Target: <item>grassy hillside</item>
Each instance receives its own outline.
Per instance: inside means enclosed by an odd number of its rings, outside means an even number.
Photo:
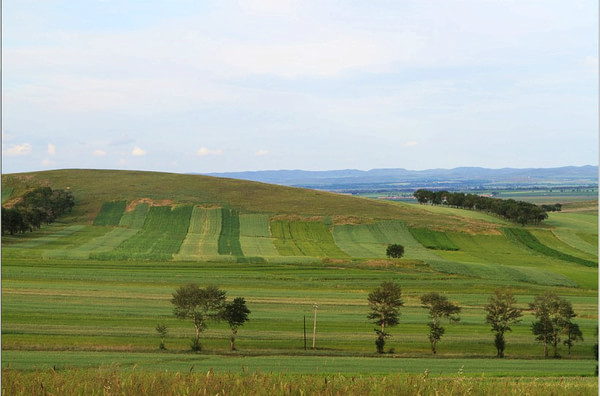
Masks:
[[[177,371],[217,369],[215,358],[224,372],[242,367],[279,372],[288,368],[274,369],[271,361],[299,360],[308,364],[301,374],[318,367],[324,372],[339,372],[342,358],[356,362],[348,373],[421,373],[425,370],[441,370],[438,358],[431,358],[427,333],[428,315],[419,302],[421,294],[438,291],[462,307],[460,323],[447,326],[438,352],[444,361],[462,365],[470,375],[539,375],[560,376],[589,375],[594,367],[592,347],[598,322],[598,203],[564,205],[564,212],[552,213],[544,225],[522,227],[476,211],[377,201],[335,194],[228,179],[146,172],[66,170],[2,176],[2,198],[9,205],[29,188],[45,184],[57,189],[69,187],[77,201],[73,212],[35,232],[2,237],[2,366],[19,370],[37,368],[98,367],[114,363],[126,368],[164,366]],[[201,355],[188,354],[193,325],[174,317],[170,299],[176,288],[190,282],[217,285],[227,291],[229,299],[243,295],[251,311],[250,321],[240,329],[236,343],[241,352],[228,353],[228,324],[210,323],[200,339],[204,349]],[[552,371],[536,372],[542,348],[530,333],[533,316],[527,309],[535,296],[550,290],[571,300],[585,340],[577,342],[569,356],[561,343],[562,360],[552,360]],[[367,294],[385,280],[401,284],[405,303],[398,327],[392,328],[386,357],[403,359],[375,359],[373,323],[367,321]],[[525,314],[507,337],[507,358],[498,372],[492,335],[483,308],[494,289],[509,287]],[[312,326],[313,304],[318,303],[317,350],[303,350],[303,318]],[[158,353],[155,326],[161,322],[168,326],[167,351]],[[405,246],[404,259],[386,259],[385,247],[392,242]]]

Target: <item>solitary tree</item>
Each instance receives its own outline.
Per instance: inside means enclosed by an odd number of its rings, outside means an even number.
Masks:
[[[167,326],[163,323],[158,323],[155,329],[159,335],[160,339],[159,349],[163,350],[166,349],[165,344],[165,339],[167,335],[168,331],[168,330]]]
[[[488,303],[484,308],[486,312],[486,323],[491,324],[491,330],[495,336],[494,344],[497,350],[497,358],[504,358],[505,340],[504,336],[506,332],[512,331],[511,326],[521,321],[522,310],[516,307],[516,300],[509,290],[496,289],[492,296],[488,299]]]
[[[560,335],[566,332],[566,329],[572,324],[571,319],[576,316],[573,310],[572,305],[568,300],[559,297],[550,291],[535,298],[533,303],[529,304],[537,320],[532,325],[532,331],[538,341],[542,342],[544,346],[544,356],[548,358],[548,346],[552,344],[553,348],[554,357],[559,357],[558,352],[558,346],[561,340]]]
[[[433,354],[436,354],[437,350],[437,344],[445,332],[445,328],[440,325],[440,320],[443,318],[448,319],[452,323],[457,323],[460,319],[459,315],[461,308],[457,305],[449,302],[446,296],[443,296],[436,292],[432,292],[421,296],[421,303],[423,304],[423,308],[429,309],[429,316],[432,322],[428,323],[429,331],[429,338]]]
[[[235,350],[235,338],[237,334],[239,327],[244,325],[245,322],[249,320],[248,315],[250,314],[250,310],[247,308],[245,300],[243,297],[236,297],[233,301],[225,306],[224,317],[227,321],[229,325],[231,330],[230,343],[230,350],[233,351]]]
[[[386,326],[392,327],[398,325],[400,313],[399,309],[403,306],[403,302],[401,298],[401,289],[400,285],[390,282],[383,282],[380,286],[368,295],[368,301],[371,311],[366,317],[371,320],[379,327],[374,329],[377,335],[376,343],[377,353],[383,353],[386,338],[390,336],[385,330]]]
[[[181,319],[192,319],[195,327],[195,336],[192,343],[192,350],[199,351],[201,348],[199,341],[200,334],[206,327],[207,320],[217,320],[222,319],[226,296],[226,292],[221,290],[215,286],[210,285],[205,288],[200,288],[195,284],[189,284],[176,290],[171,301],[174,306],[174,315]]]
[[[402,245],[396,244],[391,244],[387,246],[386,253],[387,257],[392,258],[401,258],[404,254],[404,248]]]

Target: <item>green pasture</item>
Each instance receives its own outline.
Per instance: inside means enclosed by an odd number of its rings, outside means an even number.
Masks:
[[[159,321],[170,327],[166,347],[175,354],[188,352],[193,329],[191,322],[178,320],[172,315],[171,295],[177,287],[185,283],[216,284],[228,292],[228,298],[244,296],[251,311],[250,321],[239,331],[237,343],[240,351],[246,354],[303,354],[303,322],[307,318],[310,347],[310,329],[313,302],[319,303],[317,345],[320,353],[351,356],[374,353],[373,325],[366,320],[368,292],[386,279],[402,284],[405,302],[399,326],[392,329],[388,347],[394,349],[394,356],[426,358],[430,355],[427,337],[427,312],[420,305],[419,296],[428,291],[441,291],[463,307],[461,323],[447,327],[447,331],[439,346],[439,357],[485,358],[494,356],[493,340],[482,309],[491,290],[506,283],[492,280],[477,281],[477,287],[473,287],[473,279],[442,274],[408,262],[403,266],[383,268],[358,268],[351,263],[330,265],[226,264],[188,262],[140,262],[47,260],[43,262],[8,258],[2,265],[2,346],[4,351],[98,351],[130,353],[148,353],[156,350],[158,340],[154,328]],[[575,344],[570,359],[591,359],[597,315],[597,291],[557,287],[556,292],[570,299],[579,315],[576,320],[584,333],[584,342]],[[517,359],[539,358],[542,348],[534,340],[528,328],[533,318],[528,314],[507,338],[507,356]],[[211,323],[200,339],[206,353],[225,353],[228,349],[228,329],[225,323]],[[523,307],[546,288],[513,281],[511,285]]]
[[[455,376],[459,373],[467,377],[504,377],[508,376],[531,377],[552,377],[589,376],[594,372],[595,362],[587,360],[569,360],[567,365],[564,361],[550,359],[546,360],[450,358],[436,358],[360,357],[330,356],[311,351],[302,353],[297,356],[248,356],[236,354],[223,355],[155,353],[83,352],[2,351],[2,367],[20,370],[45,370],[53,368],[58,371],[76,368],[100,368],[112,365],[118,367],[121,372],[140,371],[197,372],[205,374],[209,371],[215,373],[239,373],[258,372],[280,374],[341,375],[375,375],[422,374],[426,372],[433,377]]]

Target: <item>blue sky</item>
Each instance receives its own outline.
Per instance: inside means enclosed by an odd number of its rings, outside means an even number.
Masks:
[[[137,169],[184,173],[280,169],[304,169],[309,170],[394,168],[421,169],[467,166],[502,167],[545,167],[598,164],[598,5],[596,0],[510,0],[304,1],[282,0],[254,1],[129,1],[99,0],[73,1],[9,0],[3,2],[2,173],[67,168]]]

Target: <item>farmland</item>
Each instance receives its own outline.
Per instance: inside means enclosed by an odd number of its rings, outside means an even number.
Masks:
[[[542,225],[521,227],[492,216],[468,210],[375,201],[319,192],[205,177],[153,174],[146,189],[130,180],[130,172],[112,173],[127,188],[118,190],[105,182],[105,171],[98,171],[97,177],[80,178],[82,170],[29,174],[28,184],[38,179],[54,185],[70,185],[77,202],[72,214],[33,233],[2,236],[2,364],[4,376],[39,375],[52,367],[66,374],[76,368],[96,377],[112,366],[115,375],[135,381],[134,366],[142,377],[156,371],[199,372],[225,376],[245,370],[274,373],[261,381],[289,381],[285,375],[356,375],[376,376],[394,372],[398,384],[426,372],[454,379],[460,369],[470,379],[478,376],[573,377],[593,375],[595,364],[592,348],[598,323],[597,202],[566,204]],[[189,282],[216,285],[226,291],[228,299],[244,296],[251,311],[250,320],[238,331],[237,352],[228,352],[228,324],[211,322],[201,335],[202,353],[190,353],[193,323],[175,318],[170,300],[175,289]],[[549,290],[572,302],[584,340],[576,343],[570,354],[561,346],[562,359],[542,359],[542,347],[529,329],[534,318],[527,306],[535,296]],[[385,280],[401,284],[405,303],[398,327],[393,328],[383,356],[376,355],[374,325],[367,320],[367,294]],[[525,315],[507,336],[506,360],[495,359],[494,341],[482,307],[496,288],[510,287]],[[462,307],[460,323],[447,326],[436,357],[431,356],[427,334],[427,311],[420,306],[420,295],[437,290]],[[303,320],[312,325],[313,303],[318,303],[316,350],[304,349]],[[21,192],[23,182],[10,184],[15,175],[3,178],[3,200]],[[407,251],[403,259],[386,259],[384,250],[389,243],[401,243]],[[166,351],[159,353],[156,326],[158,322],[167,324]],[[237,195],[244,190],[265,192],[267,196],[248,194],[247,202]],[[290,205],[281,211],[281,202],[270,198],[279,197]],[[155,179],[162,180],[162,187],[154,186]]]

